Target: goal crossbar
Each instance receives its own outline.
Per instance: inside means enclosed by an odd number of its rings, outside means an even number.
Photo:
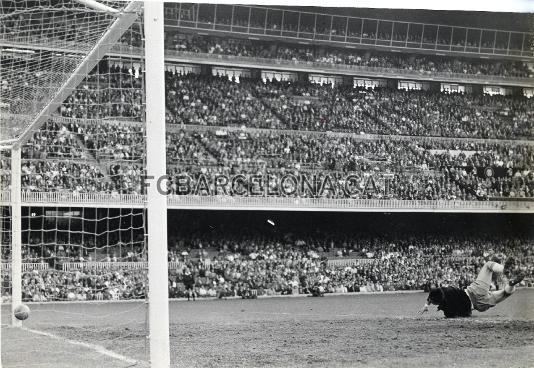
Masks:
[[[76,0],[76,2],[77,2],[95,10],[103,11],[113,13],[118,13],[119,11],[104,4],[98,3],[97,1],[93,0]]]

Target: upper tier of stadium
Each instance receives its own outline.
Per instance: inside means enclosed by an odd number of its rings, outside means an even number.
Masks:
[[[445,16],[451,25],[420,23],[413,19],[391,21],[386,18],[359,17],[355,14],[320,14],[310,9],[212,5],[208,4],[167,4],[165,10],[165,73],[168,173],[172,178],[167,193],[187,195],[220,194],[237,197],[260,196],[280,198],[303,183],[283,182],[286,175],[315,177],[310,189],[289,194],[297,198],[452,201],[496,201],[526,201],[534,197],[532,138],[534,134],[534,73],[532,69],[531,36],[523,16],[517,14],[514,25],[504,14],[499,32],[477,17],[478,27],[465,27]],[[83,35],[90,31],[93,42],[117,22],[107,15],[98,32],[76,28],[78,17],[90,24],[82,13],[69,18],[43,8],[37,13],[21,11],[4,23],[1,30],[2,94],[11,97],[3,101],[3,140],[10,133],[16,139],[24,124],[35,123],[23,138],[21,188],[26,193],[91,193],[110,195],[144,195],[145,145],[144,37],[140,16],[106,40],[100,60],[86,75],[74,73],[77,81],[62,93],[62,82],[50,83],[50,74],[68,78],[68,72],[91,48]],[[243,176],[246,183],[227,191],[219,186],[215,175]],[[2,183],[6,190],[10,186],[10,155],[3,150]],[[188,192],[179,185],[184,176],[195,184]],[[74,64],[56,74],[58,62],[72,60]],[[252,183],[258,175],[272,178],[278,185],[267,182]],[[59,88],[61,99],[50,105],[48,97]],[[53,107],[35,119],[42,106]],[[332,181],[332,190],[323,191],[327,179]],[[267,193],[277,185],[283,192]],[[206,186],[197,190],[205,176]]]
[[[473,83],[500,90],[500,86],[525,87],[524,93],[532,96],[534,88],[532,77],[532,34],[528,33],[528,17],[521,15],[503,15],[499,30],[491,28],[487,18],[478,15],[468,24],[457,14],[441,13],[441,20],[451,24],[420,23],[420,18],[435,19],[436,11],[410,19],[407,15],[378,11],[375,17],[358,17],[359,13],[348,9],[338,14],[322,14],[313,9],[287,8],[279,9],[252,6],[168,3],[165,8],[165,31],[166,57],[169,62],[187,62],[202,65],[217,65],[300,73],[328,73],[339,76],[358,76],[364,78],[427,80],[455,83],[454,89],[463,89],[455,84]],[[144,54],[142,21],[139,15],[131,28],[125,21],[114,33],[123,34],[118,44],[106,33],[115,26],[114,14],[101,11],[90,11],[82,5],[68,1],[53,2],[42,0],[32,7],[23,0],[4,3],[1,8],[4,21],[1,28],[3,113],[4,138],[17,138],[44,107],[58,103],[67,96],[64,84],[70,82],[69,88],[76,87],[70,76],[79,82],[75,69],[85,64],[97,42],[100,54],[107,53],[110,57],[141,62]],[[128,10],[110,2],[111,10],[122,12]],[[242,33],[254,33],[258,37],[250,37]],[[419,37],[420,50],[414,47]],[[301,36],[310,40],[303,43]],[[41,125],[45,120],[39,115]]]
[[[310,81],[283,82],[244,78],[191,73],[184,74],[170,69],[165,72],[167,97],[167,172],[172,177],[168,194],[195,195],[226,194],[240,197],[260,193],[272,197],[288,197],[286,192],[266,194],[266,190],[250,184],[255,175],[268,175],[279,183],[285,175],[317,177],[314,190],[291,192],[292,197],[456,201],[528,199],[534,197],[532,126],[533,100],[523,96],[495,96],[471,93],[463,94],[434,91],[404,91],[393,86],[369,89],[347,85],[317,84]],[[22,151],[22,190],[26,192],[97,193],[116,195],[144,194],[143,181],[145,150],[143,111],[142,74],[131,65],[121,65],[113,61],[104,61],[63,104],[56,115],[31,136]],[[242,175],[247,184],[225,191],[214,183],[217,175],[233,176]],[[2,183],[8,189],[10,181],[10,162],[6,157],[2,162]],[[180,182],[186,175],[194,184],[189,190],[181,190]],[[346,182],[350,175],[359,177],[351,184],[357,189],[348,194]],[[327,176],[332,179],[332,190],[320,191]],[[206,178],[207,186],[199,191],[198,186],[202,177]],[[299,182],[286,184],[301,187]],[[370,175],[374,181],[368,186]]]
[[[168,31],[181,30],[187,32],[228,36],[257,40],[269,40],[291,42],[295,44],[312,44],[381,50],[434,54],[438,52],[444,54],[471,56],[477,57],[490,55],[497,58],[530,59],[534,57],[532,25],[532,17],[528,14],[501,13],[497,16],[480,13],[421,11],[384,10],[376,9],[283,7],[211,4],[166,3],[165,8],[165,23]]]

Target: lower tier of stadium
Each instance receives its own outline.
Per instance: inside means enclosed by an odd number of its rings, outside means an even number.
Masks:
[[[168,288],[170,297],[186,297],[186,286],[193,285],[198,297],[217,297],[263,295],[312,294],[319,286],[327,293],[336,293],[405,290],[428,290],[431,286],[446,285],[465,286],[472,282],[485,261],[495,258],[502,262],[510,256],[520,260],[516,271],[526,273],[525,285],[530,285],[534,276],[533,234],[528,224],[530,216],[467,215],[307,214],[232,212],[170,211],[169,216],[169,232],[168,255],[169,267]],[[95,223],[88,212],[83,214],[88,218],[56,219],[36,210],[23,228],[23,299],[27,301],[110,300],[145,298],[147,282],[146,244],[143,240],[142,220],[125,216],[120,219],[115,212]],[[6,246],[1,249],[4,261],[3,292],[8,298],[10,287],[10,248]],[[505,279],[494,279],[494,287],[502,287]]]

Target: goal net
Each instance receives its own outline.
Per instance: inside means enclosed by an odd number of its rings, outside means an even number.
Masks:
[[[1,26],[0,30],[1,64],[0,73],[2,98],[0,120],[3,141],[19,137],[29,125],[35,122],[39,114],[45,115],[40,118],[41,124],[46,119],[46,115],[52,114],[59,104],[118,40],[137,16],[138,7],[125,2],[104,2],[109,10],[96,10],[73,0],[8,0],[1,2],[0,9]]]
[[[0,107],[0,171],[1,187],[0,196],[1,276],[2,301],[13,304],[30,303],[31,317],[23,324],[30,328],[90,344],[98,344],[121,355],[126,362],[149,361],[149,338],[148,313],[150,304],[145,304],[149,290],[147,211],[142,180],[146,167],[146,103],[143,11],[141,2],[53,0],[14,0],[0,2],[0,84],[2,97]]]

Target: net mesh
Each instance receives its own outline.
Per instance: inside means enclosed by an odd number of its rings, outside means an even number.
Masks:
[[[146,292],[146,261],[147,255],[144,236],[145,213],[143,209],[116,209],[104,208],[100,209],[71,207],[41,207],[29,206],[22,209],[22,257],[23,261],[22,280],[22,297],[24,302],[105,300],[123,300],[144,298]],[[3,239],[2,256],[6,264],[11,259],[9,225],[10,213],[8,207],[2,207],[2,235]],[[4,274],[3,295],[10,296],[10,273]],[[10,266],[3,266],[6,271],[10,271]]]
[[[56,110],[46,116],[42,124],[32,127],[28,138],[21,147],[21,192],[107,193],[141,191],[140,180],[145,158],[144,104],[143,70],[140,56],[114,58],[98,56],[96,65]],[[96,12],[74,2],[2,2],[2,18],[6,19],[2,32],[2,100],[7,114],[1,114],[4,121],[21,129],[19,122],[31,123],[33,116],[50,100],[35,97],[42,94],[48,96],[73,74],[73,69],[90,50],[116,17],[108,12]],[[141,22],[139,18],[129,29],[118,30],[122,35],[118,43],[112,43],[112,47],[142,46],[143,38]],[[4,147],[0,152],[0,175],[3,199],[7,200],[11,186],[11,151]],[[44,234],[60,231],[56,228],[37,224],[36,218],[52,218],[50,210],[33,211],[27,208],[25,231],[41,229]],[[142,215],[118,211],[111,215],[95,212],[99,220],[119,221],[118,226],[108,226],[104,232],[113,239],[108,232],[121,231],[122,221]],[[36,244],[29,234],[25,244],[45,246],[47,237],[43,235]],[[82,246],[89,238],[78,238],[75,230],[69,227],[68,232]],[[6,206],[2,217],[6,224],[10,222],[10,209]],[[65,241],[69,248],[73,243],[56,234],[52,240]],[[119,9],[126,4],[107,2],[106,5]],[[73,67],[58,69],[50,62],[56,62]],[[18,55],[25,47],[32,50],[27,57]],[[47,60],[35,56],[32,51],[49,56]],[[92,230],[102,236],[102,228],[99,224]],[[24,73],[28,73],[36,79],[25,80]],[[68,214],[76,212],[56,210]],[[83,207],[81,218],[86,218]],[[93,247],[99,246],[99,241],[93,243]],[[143,222],[135,228],[142,229]],[[86,230],[78,230],[82,236]],[[56,49],[50,52],[47,47]],[[109,242],[105,247],[112,247]]]
[[[114,13],[94,10],[72,0],[41,0],[35,1],[13,0],[1,2],[0,9],[1,24],[0,29],[1,64],[0,73],[2,98],[0,120],[3,140],[18,137],[25,127],[31,123],[42,109],[47,105],[109,28],[117,17]],[[108,6],[119,11],[125,8],[126,2],[106,2]]]

